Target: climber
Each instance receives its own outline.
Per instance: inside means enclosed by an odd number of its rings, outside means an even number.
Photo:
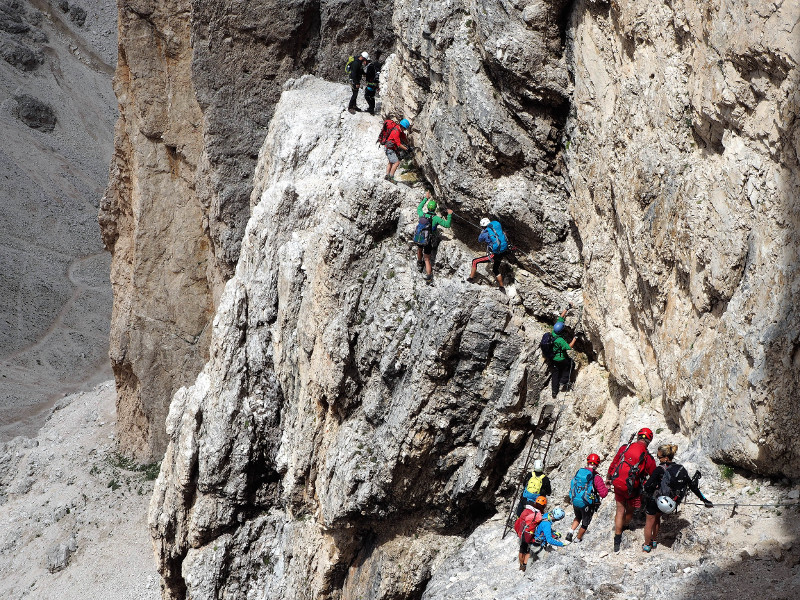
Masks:
[[[633,516],[634,510],[641,506],[641,483],[654,471],[656,466],[653,458],[646,449],[653,438],[653,432],[647,428],[641,428],[636,435],[636,441],[632,435],[627,445],[623,444],[618,451],[609,468],[606,483],[614,486],[616,506],[614,546],[614,552],[619,552],[621,543],[623,527],[628,526]]]
[[[535,502],[540,497],[544,499],[552,493],[551,483],[549,477],[543,473],[544,464],[542,459],[536,459],[533,465],[533,469],[529,474],[527,478],[527,483],[522,493],[517,509],[518,516],[527,502]]]
[[[358,92],[360,88],[361,80],[364,74],[365,67],[369,60],[368,52],[362,52],[352,64],[349,74],[349,80],[352,92],[351,98],[348,107],[348,111],[352,113],[361,112],[361,110],[357,105]]]
[[[547,502],[545,497],[541,496],[534,503],[525,505],[524,509],[518,516],[513,527],[520,540],[520,545],[518,555],[520,570],[525,570],[529,553],[529,544],[533,541],[536,530],[539,524],[544,518],[544,513]]]
[[[700,491],[697,483],[700,478],[700,471],[696,472],[694,477],[690,478],[687,471],[682,465],[672,462],[677,449],[676,445],[667,444],[659,446],[657,453],[659,464],[644,485],[644,489],[646,520],[644,531],[644,544],[641,549],[648,553],[657,547],[657,538],[659,534],[661,514],[673,514],[689,489],[703,502],[706,508],[713,508],[713,503],[704,497]]]
[[[553,531],[552,526],[555,521],[563,520],[565,514],[564,510],[560,508],[555,508],[547,514],[537,526],[531,543],[534,547],[532,561],[538,560],[538,554],[543,550],[547,550],[549,546],[561,547],[565,544],[559,540],[560,534]],[[521,570],[525,571],[530,553],[530,548],[528,548],[528,552],[526,552]]]
[[[578,470],[571,483],[569,495],[572,503],[575,516],[570,531],[566,536],[566,541],[571,542],[576,529],[580,526],[575,541],[581,541],[596,511],[600,505],[601,499],[607,496],[608,490],[602,478],[596,470],[600,462],[600,458],[597,454],[593,453],[587,457],[587,466]]]
[[[500,291],[505,292],[502,273],[501,275],[500,270],[501,261],[505,257],[508,250],[508,241],[502,229],[501,224],[497,221],[490,221],[487,217],[480,220],[480,226],[482,230],[477,240],[487,244],[487,255],[472,260],[471,272],[466,282],[474,283],[475,280],[479,263],[493,261],[493,272],[499,285]]]
[[[541,346],[543,355],[548,358],[552,368],[551,383],[551,394],[554,399],[557,395],[560,387],[561,391],[569,390],[571,375],[575,363],[568,353],[574,346],[577,340],[577,335],[568,343],[562,336],[565,329],[565,318],[569,309],[565,309],[557,320],[553,327],[551,335],[550,350],[548,351],[543,338]],[[573,307],[570,302],[569,308]]]
[[[400,162],[397,152],[398,149],[405,150],[409,149],[407,145],[408,142],[406,133],[411,126],[410,122],[405,117],[397,124],[387,119],[383,128],[389,127],[384,145],[385,145],[385,151],[388,161],[386,172],[385,179],[394,182],[394,176]],[[383,131],[379,137],[379,144],[383,135]]]
[[[437,226],[450,228],[452,220],[452,210],[448,209],[446,219],[436,215],[437,203],[431,197],[430,189],[426,189],[424,196],[417,209],[419,220],[414,236],[414,241],[417,246],[417,264],[419,272],[425,271],[422,277],[426,280],[432,280],[432,254],[435,246],[438,246]]]
[[[379,82],[381,66],[379,60],[382,52],[378,51],[375,54],[375,60],[369,62],[364,72],[366,83],[364,93],[364,97],[368,105],[367,111],[370,115],[374,115],[375,109],[375,94],[380,91]]]

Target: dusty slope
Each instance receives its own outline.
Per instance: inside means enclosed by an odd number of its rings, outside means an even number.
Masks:
[[[107,336],[111,309],[108,254],[102,249],[96,217],[107,176],[116,108],[110,82],[116,58],[115,5],[106,1],[80,1],[88,13],[81,27],[54,4],[39,0],[32,2],[3,2],[0,42],[5,60],[0,59],[0,127],[3,136],[0,151],[0,386],[0,441],[21,433],[33,435],[40,426],[48,408],[62,393],[90,387],[109,377]],[[51,107],[56,120],[51,132],[33,128],[17,117],[20,96],[28,96]]]
[[[41,600],[155,600],[159,598],[158,581],[146,524],[146,508],[153,484],[143,473],[122,468],[115,450],[115,390],[112,382],[107,382],[88,392],[76,394],[61,400],[36,438],[17,438],[0,446],[0,503],[3,516],[0,526],[0,596],[10,599],[27,598]]]

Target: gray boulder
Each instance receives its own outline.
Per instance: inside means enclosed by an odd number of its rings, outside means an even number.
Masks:
[[[16,117],[30,127],[46,133],[52,132],[55,127],[57,120],[55,112],[51,106],[27,94],[13,96],[17,104],[13,110]]]

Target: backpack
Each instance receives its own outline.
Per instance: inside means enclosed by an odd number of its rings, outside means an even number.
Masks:
[[[569,496],[574,507],[579,508],[585,508],[597,503],[598,499],[594,487],[594,472],[584,467],[578,470],[576,474],[573,478],[570,485]]]
[[[378,138],[376,142],[380,145],[384,145],[390,149],[394,149],[395,145],[393,142],[389,142],[389,137],[393,130],[400,126],[391,119],[386,119],[384,123]]]
[[[520,515],[515,522],[514,527],[515,532],[522,541],[526,543],[532,543],[536,529],[543,519],[542,513],[537,509],[526,508]]]
[[[626,448],[620,461],[612,476],[612,484],[616,490],[626,490],[630,494],[636,494],[639,490],[641,483],[640,471],[648,455],[647,451],[643,444],[635,443],[630,443]],[[637,449],[640,453],[636,454]]]
[[[544,473],[539,477],[534,474],[529,480],[523,493],[524,497],[529,500],[534,500],[540,495],[540,491],[545,477]]]
[[[689,478],[688,473],[684,467],[673,463],[665,468],[659,487],[655,495],[656,498],[660,496],[667,496],[678,502],[682,501],[686,494],[689,482]]]
[[[349,76],[352,72],[353,64],[355,60],[354,56],[350,55],[352,56],[349,56],[346,62],[345,69],[345,74]]]
[[[539,346],[541,350],[543,356],[547,359],[551,360],[555,357],[554,342],[554,338],[550,332],[546,332],[542,337]]]
[[[414,234],[413,239],[415,244],[422,247],[427,246],[431,243],[432,231],[432,218],[428,216],[419,217],[419,221]]]
[[[489,246],[490,246],[492,253],[498,253],[505,252],[508,247],[507,239],[499,222],[493,221],[489,223],[486,229],[490,242]]]

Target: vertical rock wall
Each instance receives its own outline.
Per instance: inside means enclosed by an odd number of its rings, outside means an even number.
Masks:
[[[310,1],[286,3],[269,0],[218,2],[182,0],[119,0],[119,64],[114,83],[120,107],[109,187],[99,215],[105,244],[113,252],[112,277],[115,298],[111,338],[111,359],[119,391],[120,441],[125,450],[141,456],[159,456],[167,446],[163,427],[171,396],[180,386],[192,382],[208,357],[209,323],[224,282],[232,275],[249,212],[249,201],[256,158],[283,82],[291,75],[314,70],[335,78],[342,70],[346,57],[357,49],[390,48],[389,1],[372,2]]]
[[[570,207],[584,244],[586,320],[593,344],[615,384],[663,407],[668,423],[698,438],[715,459],[766,472],[800,473],[800,454],[790,441],[800,422],[795,402],[800,362],[800,316],[793,298],[797,291],[800,250],[800,226],[797,117],[800,49],[796,30],[800,9],[796,3],[714,1],[701,4],[676,0],[664,3],[580,1],[572,14],[569,31],[575,86],[565,145],[573,194]]]

